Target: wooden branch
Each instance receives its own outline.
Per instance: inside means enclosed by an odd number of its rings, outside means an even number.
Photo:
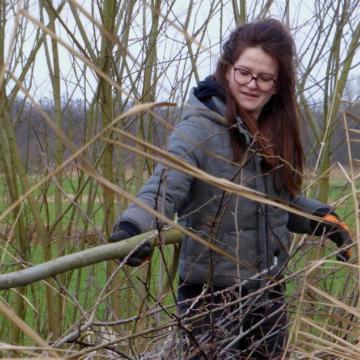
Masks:
[[[0,275],[0,290],[23,286],[69,271],[104,261],[116,259],[123,259],[134,249],[145,240],[149,240],[154,245],[161,244],[158,240],[158,231],[154,230],[149,232],[118,242],[98,246],[75,253],[63,256],[26,269],[5,274]],[[161,240],[163,244],[179,243],[182,235],[178,229],[169,229],[161,232]]]

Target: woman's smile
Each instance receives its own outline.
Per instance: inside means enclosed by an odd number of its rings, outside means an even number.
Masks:
[[[240,91],[240,95],[245,96],[243,97],[248,97],[250,99],[256,99],[260,96],[258,94],[254,93],[252,93],[244,91]]]

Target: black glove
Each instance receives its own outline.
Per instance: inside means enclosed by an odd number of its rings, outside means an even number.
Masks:
[[[139,235],[141,232],[139,228],[134,224],[128,221],[121,221],[116,227],[111,235],[109,239],[110,242],[115,242],[127,239],[134,236]],[[150,242],[146,241],[134,252],[131,255],[128,259],[126,263],[128,265],[134,267],[141,265],[144,261],[148,260],[152,252],[152,247]]]
[[[347,246],[353,244],[349,231],[348,226],[342,221],[340,219],[337,214],[329,209],[319,209],[313,214],[323,218],[324,222],[319,222],[311,219],[311,225],[314,234],[319,236],[324,234],[332,241],[336,244],[338,248],[347,247],[347,249],[340,249],[337,254],[336,258],[340,261],[346,262],[350,259],[351,255],[351,249]]]

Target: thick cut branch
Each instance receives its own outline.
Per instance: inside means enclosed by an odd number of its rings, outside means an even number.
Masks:
[[[156,245],[158,237],[158,231],[154,230],[119,242],[94,247],[86,250],[60,257],[56,259],[22,270],[0,275],[0,290],[3,290],[26,285],[69,271],[104,261],[116,259],[123,259],[144,241],[148,240]],[[181,232],[177,229],[170,229],[161,232],[161,244],[167,244],[176,243],[181,240]]]

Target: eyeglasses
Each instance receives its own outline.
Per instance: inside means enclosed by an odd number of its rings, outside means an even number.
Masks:
[[[264,91],[269,91],[274,88],[275,85],[276,87],[277,82],[276,80],[266,75],[263,75],[253,76],[251,72],[243,68],[235,68],[234,66],[234,80],[240,85],[245,85],[249,83],[254,79],[257,86],[259,90]]]

